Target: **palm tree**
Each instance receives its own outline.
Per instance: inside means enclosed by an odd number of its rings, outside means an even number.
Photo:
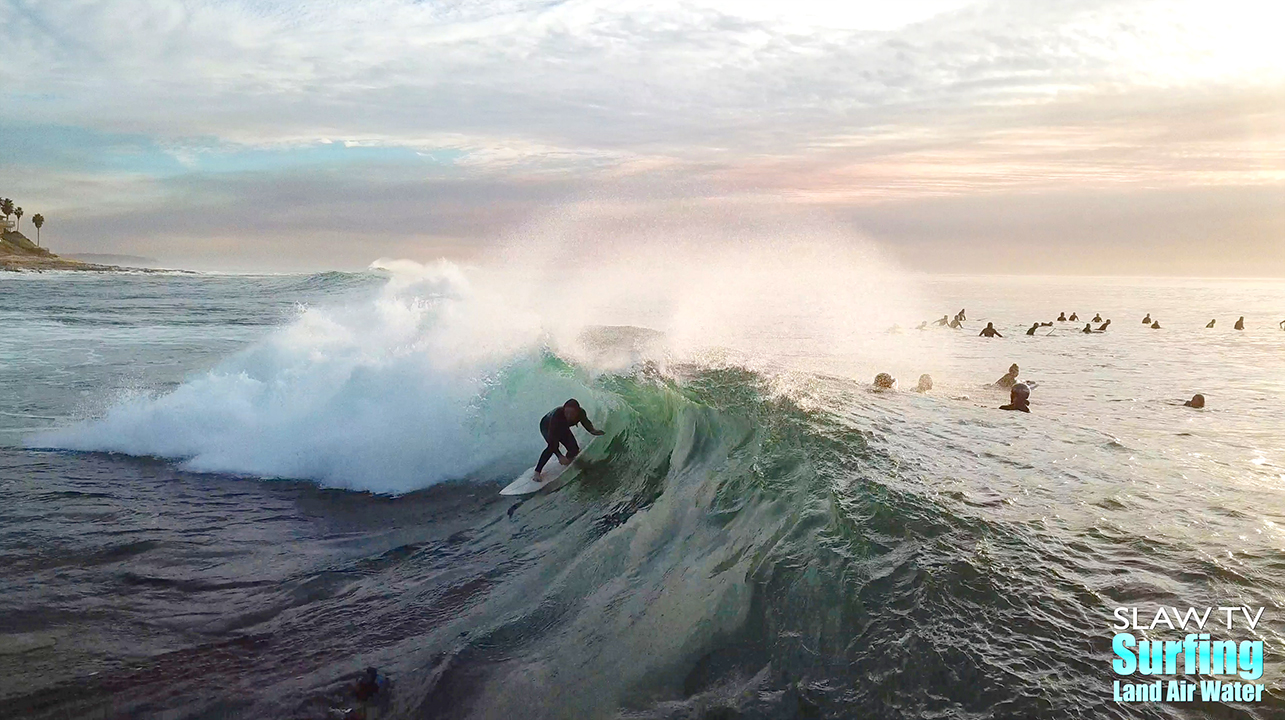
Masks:
[[[32,216],[31,221],[37,230],[37,246],[40,247],[40,230],[44,223],[44,216],[38,213]]]
[[[11,214],[13,213],[14,207],[13,201],[8,198],[0,199],[0,212],[4,217],[6,221]]]
[[[24,212],[21,207],[16,207],[13,212],[17,219],[16,228],[20,233],[20,222]]]

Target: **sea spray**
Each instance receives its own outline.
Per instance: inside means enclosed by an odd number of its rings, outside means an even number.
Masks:
[[[676,361],[741,366],[773,373],[810,367],[813,356],[798,352],[797,338],[819,342],[839,364],[825,369],[861,377],[906,363],[906,372],[928,370],[934,363],[921,348],[911,352],[884,331],[893,320],[920,317],[910,280],[860,240],[817,224],[765,225],[747,215],[724,227],[706,217],[672,218],[665,227],[624,225],[595,208],[562,214],[560,221],[510,243],[499,264],[478,267],[382,259],[371,266],[388,279],[377,292],[313,305],[264,339],[166,393],[124,397],[98,418],[31,439],[30,445],[180,459],[189,470],[312,480],[330,486],[398,494],[447,480],[497,478],[528,466],[541,445],[535,422],[553,405],[575,395],[600,416],[611,399],[594,391],[596,374]],[[668,251],[657,255],[651,242],[659,232]]]
[[[34,438],[32,445],[67,449],[105,451],[180,459],[192,470],[260,476],[311,479],[330,486],[395,493],[417,489],[443,480],[464,478],[496,462],[514,464],[540,446],[535,421],[552,405],[575,394],[593,411],[596,402],[581,378],[541,348],[538,329],[513,313],[497,313],[484,301],[477,301],[459,268],[445,262],[431,266],[392,264],[389,282],[375,296],[333,307],[311,307],[260,342],[191,378],[169,393],[126,397],[101,417]]]

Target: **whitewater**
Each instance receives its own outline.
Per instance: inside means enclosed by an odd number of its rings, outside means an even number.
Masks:
[[[268,276],[43,274],[0,277],[0,480],[0,577],[0,697],[22,717],[328,717],[365,666],[377,666],[390,680],[380,718],[1204,717],[1202,705],[1121,706],[1111,700],[1110,615],[1117,606],[1242,604],[1269,608],[1255,631],[1268,647],[1263,702],[1218,706],[1229,717],[1281,717],[1280,659],[1285,455],[1278,409],[1285,394],[1285,285],[1271,281],[916,276],[898,268],[868,246],[812,232],[763,244],[708,237],[662,249],[625,242],[532,246],[488,264],[378,260],[366,272]],[[539,454],[538,418],[572,396],[607,434],[588,446],[574,481],[557,492],[516,500],[496,493]],[[997,411],[1007,395],[989,386],[1014,361],[1035,384],[1032,415]],[[1109,333],[1087,336],[1063,322],[1027,337],[1024,328],[1065,311],[1113,318]],[[966,307],[966,331],[913,328]],[[871,392],[875,372],[898,376],[901,392]],[[1210,398],[1202,412],[1180,406],[1195,391]],[[910,392],[921,373],[935,378],[932,392]],[[1004,339],[975,337],[992,320]],[[1164,330],[1142,327],[1143,314],[1161,317]]]

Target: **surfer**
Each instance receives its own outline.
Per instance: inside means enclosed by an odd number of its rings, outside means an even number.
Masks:
[[[1094,333],[1090,323],[1086,323],[1085,327],[1083,328],[1082,333],[1089,334]]]
[[[1204,408],[1205,403],[1205,397],[1201,394],[1198,393],[1193,396],[1191,400],[1185,402],[1183,406],[1198,409]]]
[[[1205,326],[1207,329],[1212,328],[1214,328],[1216,321],[1216,319],[1211,319],[1207,325]]]
[[[978,334],[982,337],[1003,337],[993,326],[993,322],[988,322],[986,327]]]
[[[1161,329],[1161,327],[1158,321],[1154,321],[1150,326],[1151,329]]]
[[[1067,317],[1065,313],[1063,312],[1062,311],[1056,321],[1063,322],[1067,321]]]
[[[895,390],[897,385],[896,379],[888,373],[878,373],[875,378],[873,384],[874,391],[884,391]]]
[[[1148,312],[1142,321],[1143,325],[1148,325],[1152,323],[1152,319],[1149,313]]]
[[[955,316],[957,320],[962,322],[967,320],[965,313],[965,309],[961,308],[960,312]]]
[[[950,320],[946,314],[942,318],[935,322],[936,325],[941,326],[946,326],[949,324]]]
[[[1100,323],[1104,321],[1103,320],[1100,314],[1101,313],[1097,313],[1091,321],[1092,322]]]
[[[1026,335],[1031,336],[1035,335],[1039,327],[1041,327],[1040,323],[1036,322],[1026,331]]]
[[[572,430],[575,425],[580,424],[593,436],[602,436],[604,432],[595,428],[576,399],[572,398],[543,416],[539,424],[540,431],[547,444],[539,459],[535,469],[535,478],[540,481],[542,469],[551,457],[556,455],[561,465],[567,465],[577,456],[580,450]],[[565,456],[559,449],[559,444],[566,448]]]
[[[1030,412],[1029,405],[1029,401],[1030,389],[1025,383],[1017,383],[1012,388],[1010,392],[1010,403],[1002,406],[998,409],[1013,411]]]
[[[958,317],[953,318],[947,326],[953,329],[962,329],[962,324]]]
[[[1097,328],[1095,332],[1104,332],[1109,326],[1112,320],[1107,319]]]
[[[1078,322],[1078,314],[1074,312],[1068,317],[1068,320],[1074,322]]]
[[[924,393],[931,390],[933,386],[933,382],[931,376],[928,374],[922,374],[919,379],[916,389],[917,392]]]
[[[1234,329],[1244,331],[1244,318],[1245,317],[1241,316],[1234,325]]]
[[[1019,373],[1019,366],[1015,363],[1010,366],[1007,373],[994,383],[995,386],[1006,389],[1010,389],[1017,383],[1016,379]]]

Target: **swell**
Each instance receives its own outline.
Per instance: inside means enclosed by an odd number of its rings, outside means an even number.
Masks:
[[[969,515],[901,477],[897,464],[834,413],[806,409],[769,391],[767,379],[740,369],[703,369],[678,380],[640,375],[604,379],[600,387],[616,398],[610,442],[591,445],[578,479],[552,496],[512,504],[504,524],[530,552],[538,582],[512,569],[459,624],[468,639],[420,657],[415,701],[403,707],[408,716],[438,718],[499,717],[519,711],[525,717],[913,717],[1134,717],[1092,690],[1111,687],[1106,642],[1095,615],[1099,601],[1079,577],[1086,568],[1035,532]]]
[[[1125,709],[1109,702],[1109,636],[1101,627],[1103,601],[1092,588],[1094,558],[1039,528],[1001,521],[920,483],[913,471],[838,412],[810,407],[773,392],[771,379],[737,368],[684,368],[673,376],[645,368],[587,381],[608,434],[586,447],[582,466],[561,490],[516,501],[495,495],[498,484],[454,482],[392,498],[346,493],[290,496],[309,515],[337,525],[340,538],[389,537],[387,547],[294,571],[265,584],[259,573],[209,580],[112,567],[133,598],[207,608],[221,620],[199,628],[200,643],[82,683],[67,683],[14,699],[16,707],[47,718],[106,704],[137,716],[216,714],[233,688],[242,716],[322,718],[345,701],[343,688],[365,665],[377,665],[393,680],[382,717],[449,718],[799,718],[1010,718],[1178,717],[1173,706]],[[533,377],[583,377],[583,370],[551,354],[522,369]],[[505,397],[531,385],[519,372],[488,388]],[[1267,717],[1281,706],[1271,698],[1242,716]],[[231,594],[236,604],[214,613],[219,596]]]

